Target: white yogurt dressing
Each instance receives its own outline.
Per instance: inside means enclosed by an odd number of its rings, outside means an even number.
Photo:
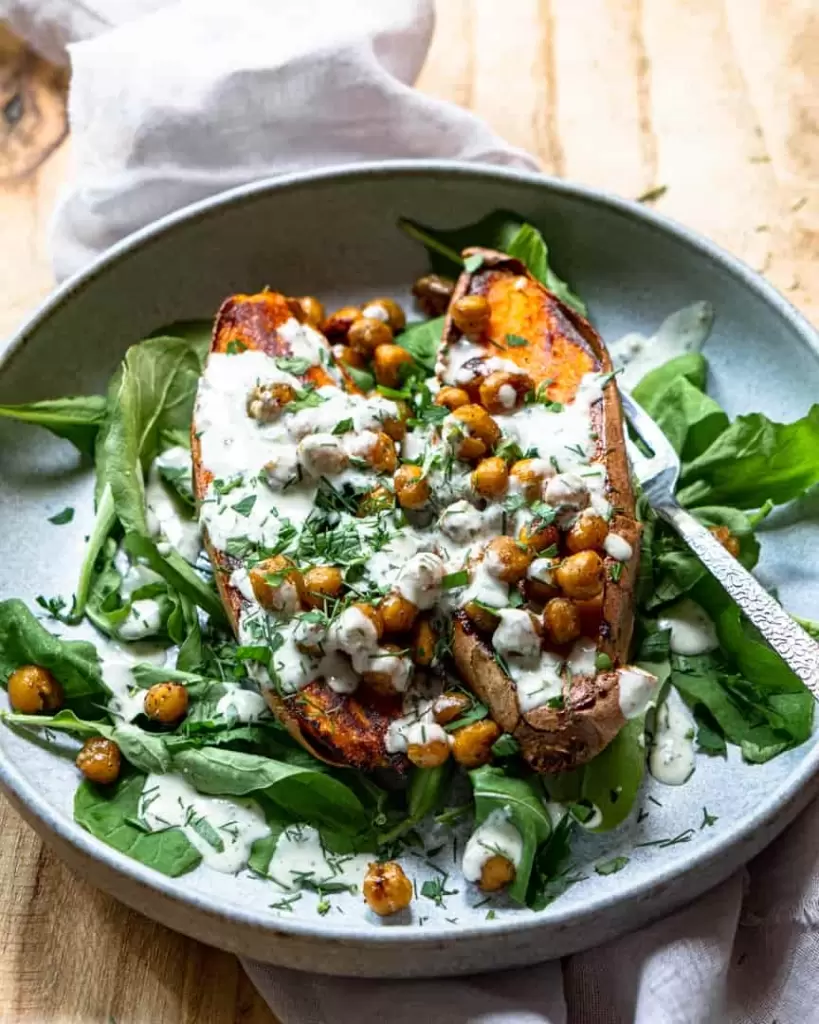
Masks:
[[[608,346],[614,366],[622,369],[620,380],[623,386],[630,389],[635,386],[646,373],[671,359],[689,352],[696,352],[700,350],[710,334],[714,319],[713,305],[705,301],[699,301],[676,312],[665,319],[653,337],[648,338],[636,332],[629,333]]]
[[[621,536],[613,532],[609,532],[604,541],[604,551],[611,557],[620,562],[626,562],[633,556],[633,550],[631,545]]]
[[[269,835],[270,831],[261,808],[254,800],[242,798],[229,799],[200,794],[180,775],[171,773],[161,775],[151,774],[146,778],[139,804],[138,816],[152,832],[174,827],[180,828],[202,857],[204,865],[221,872],[234,874],[246,866],[254,842]]]
[[[521,861],[523,850],[523,842],[521,834],[509,818],[508,809],[496,809],[489,814],[486,819],[473,833],[467,842],[462,861],[463,876],[470,882],[479,882],[483,867],[493,856],[502,856],[512,862],[517,870]]]
[[[649,705],[656,696],[657,677],[646,671],[633,666],[617,669],[618,681],[619,705],[624,718],[628,720],[637,717],[645,712]]]
[[[674,687],[669,687],[666,698],[657,710],[654,735],[649,758],[650,773],[659,781],[668,785],[682,785],[694,772],[695,763],[694,741],[695,733],[695,724],[692,714]]]
[[[362,854],[338,856],[327,851],[317,830],[308,825],[293,825],[284,829],[279,837],[267,874],[282,888],[288,891],[300,890],[307,881],[312,887],[324,884],[344,885],[360,889],[369,864],[374,859],[372,855]]]
[[[218,715],[231,716],[237,721],[244,724],[256,722],[267,713],[267,706],[263,697],[254,691],[247,690],[236,684],[227,683],[224,695],[218,700],[216,710]]]
[[[161,478],[160,469],[165,468],[182,471],[190,477],[192,473],[191,453],[188,449],[178,446],[167,450],[159,455],[151,468],[145,488],[145,497],[148,526],[152,536],[157,536],[172,547],[190,564],[195,565],[202,547],[200,527],[196,520],[187,515],[169,487]]]
[[[693,600],[685,598],[665,610],[658,620],[658,629],[663,630],[670,630],[670,648],[673,653],[681,655],[694,656],[717,649],[719,643],[714,624],[706,612]]]

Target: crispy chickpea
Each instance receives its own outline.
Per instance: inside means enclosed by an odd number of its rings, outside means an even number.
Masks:
[[[480,631],[486,633],[493,633],[498,624],[500,618],[491,612],[485,607],[473,601],[469,601],[464,607],[465,612],[475,627]]]
[[[536,516],[528,523],[521,527],[518,537],[519,541],[535,552],[540,552],[557,545],[559,538],[559,532],[556,526],[552,524],[546,525]]]
[[[391,642],[380,647],[378,653],[370,663],[370,667],[361,672],[361,682],[378,694],[385,697],[394,697],[398,691],[402,693],[411,672],[411,665],[406,657],[402,653],[403,648]]]
[[[514,373],[507,371],[494,371],[480,383],[479,392],[481,404],[491,413],[501,414],[510,412],[523,401],[524,396],[533,389],[533,380],[526,372]]]
[[[422,467],[411,464],[404,464],[398,468],[393,479],[396,499],[402,508],[413,510],[419,509],[426,504],[430,496],[430,490],[428,480],[423,475]]]
[[[535,459],[523,459],[514,463],[509,471],[510,483],[514,482],[517,488],[529,502],[539,497],[545,472],[543,460]]]
[[[153,720],[165,724],[172,724],[181,720],[187,713],[189,700],[187,688],[183,685],[173,682],[166,682],[153,685],[147,692],[144,701],[144,713]]]
[[[363,883],[363,892],[365,900],[370,909],[380,916],[388,916],[406,908],[410,904],[413,894],[412,884],[399,864],[393,861],[382,863],[371,863],[369,867]]]
[[[422,667],[427,667],[433,662],[438,638],[438,632],[429,617],[422,617],[416,623],[413,634],[412,651],[412,657],[415,664]]]
[[[305,603],[312,608],[322,608],[326,600],[338,597],[343,587],[343,577],[341,571],[337,566],[316,566],[305,572],[303,578],[303,590]]]
[[[581,551],[563,560],[555,570],[556,581],[566,596],[584,601],[593,598],[603,590],[604,574],[604,564],[599,554],[593,551]]]
[[[414,363],[413,358],[408,351],[396,344],[385,343],[380,345],[375,351],[373,358],[374,372],[378,383],[388,388],[398,388],[402,382],[402,376]]]
[[[453,280],[433,274],[429,274],[417,279],[413,285],[412,292],[423,312],[429,317],[437,317],[442,315],[446,312],[454,292],[455,284]]]
[[[468,461],[476,460],[484,457],[492,450],[500,438],[501,432],[497,424],[481,405],[469,404],[456,409],[452,414],[466,429],[457,449],[458,458]]]
[[[319,328],[322,323],[325,319],[325,312],[323,304],[314,296],[288,298],[288,304],[296,317],[303,323],[305,323],[314,328]]]
[[[75,760],[76,765],[87,779],[98,784],[107,785],[115,782],[119,775],[121,764],[120,750],[116,743],[102,737],[92,737],[85,741]]]
[[[63,693],[60,684],[47,669],[34,665],[24,665],[12,672],[8,679],[7,688],[10,705],[14,711],[23,714],[35,714],[46,711],[58,710],[63,704]]]
[[[488,327],[491,315],[491,309],[488,300],[483,295],[466,295],[452,302],[450,310],[454,324],[462,332],[467,335],[479,335]]]
[[[380,603],[379,608],[384,624],[385,632],[390,633],[406,632],[412,628],[418,615],[418,608],[396,591],[385,596]]]
[[[456,720],[472,707],[473,702],[467,694],[456,691],[447,691],[435,699],[433,707],[433,712],[436,723],[442,726]]]
[[[395,441],[402,441],[406,435],[407,429],[406,421],[413,414],[409,404],[402,400],[396,400],[396,404],[398,411],[398,418],[393,418],[385,419],[382,425],[383,431]]]
[[[406,323],[406,318],[402,308],[394,299],[387,297],[379,297],[368,302],[362,309],[363,317],[378,319],[388,324],[394,334],[402,330]]]
[[[555,597],[548,601],[543,611],[543,624],[548,638],[555,644],[567,644],[581,635],[581,623],[579,611],[572,601],[563,597]]]
[[[359,369],[364,368],[367,362],[364,356],[347,345],[339,343],[332,346],[332,353],[335,360],[342,365]]]
[[[501,734],[501,730],[493,720],[487,718],[463,727],[455,732],[453,738],[452,755],[457,762],[468,769],[476,768],[488,763],[492,757],[492,746]]]
[[[733,557],[738,558],[740,551],[740,546],[739,539],[731,533],[728,527],[721,525],[719,526],[710,526],[709,530],[715,538]]]
[[[587,550],[602,549],[605,540],[609,530],[608,523],[600,516],[588,512],[580,515],[568,531],[566,535],[566,546],[569,552],[574,553]]]
[[[263,385],[257,385],[249,392],[246,404],[247,413],[249,417],[263,423],[271,422],[279,416],[286,405],[295,400],[296,393],[293,387],[285,383],[275,383]]]
[[[438,767],[447,761],[450,755],[450,747],[446,738],[431,739],[424,743],[409,743],[407,750],[407,757],[416,766],[422,768],[433,768]]]
[[[304,598],[304,585],[302,575],[290,559],[282,555],[277,555],[263,561],[251,568],[249,572],[250,584],[257,601],[265,610],[286,612],[291,614],[298,610]]]
[[[387,472],[394,472],[397,465],[397,457],[395,443],[385,432],[378,432],[374,442],[367,452],[365,458],[375,471],[380,473]]]
[[[384,632],[384,623],[380,611],[374,605],[362,602],[357,602],[350,606],[355,609],[369,620],[375,628],[377,641],[380,641]]]
[[[484,556],[489,573],[507,584],[515,584],[524,578],[533,557],[532,552],[524,548],[512,538],[507,536],[500,536],[493,539],[486,547]]]
[[[333,342],[342,342],[346,341],[351,325],[362,317],[362,312],[358,307],[346,306],[337,310],[326,318],[323,323],[321,329],[328,339]]]
[[[490,857],[482,866],[478,887],[485,892],[495,892],[512,883],[516,875],[516,868],[512,861],[501,855],[497,854]]]
[[[393,334],[388,324],[380,320],[362,316],[351,325],[347,337],[347,341],[352,348],[370,358],[380,345],[393,343]]]
[[[357,510],[357,516],[361,518],[372,515],[375,515],[393,508],[395,504],[395,498],[392,492],[383,486],[378,486],[361,498]]]
[[[446,386],[440,389],[434,400],[434,404],[448,408],[452,413],[457,409],[470,404],[470,398],[466,390],[458,387]]]
[[[482,460],[471,475],[472,486],[477,493],[484,497],[499,497],[506,492],[508,484],[508,470],[505,462],[501,457],[494,456]]]

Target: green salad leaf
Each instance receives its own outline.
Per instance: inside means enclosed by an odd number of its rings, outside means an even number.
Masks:
[[[419,365],[423,367],[430,374],[434,372],[438,350],[440,346],[444,324],[444,316],[435,319],[417,323],[409,324],[404,332],[397,336],[396,342],[410,353]]]
[[[529,270],[531,274],[567,305],[585,317],[588,310],[584,303],[554,271],[550,264],[548,247],[541,233],[530,224],[523,224],[509,241],[505,250],[508,254],[521,260]]]
[[[16,405],[0,405],[0,417],[9,418],[46,428],[58,437],[68,440],[85,456],[93,456],[97,435],[104,421],[107,400],[102,396],[76,396]]]

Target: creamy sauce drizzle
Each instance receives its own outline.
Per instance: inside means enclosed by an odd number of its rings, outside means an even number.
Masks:
[[[483,823],[473,832],[468,841],[463,855],[462,868],[464,876],[468,881],[477,882],[480,878],[483,867],[493,856],[502,856],[511,861],[516,868],[520,865],[523,849],[523,842],[520,832],[509,819],[509,812],[505,809],[496,809],[491,812]]]
[[[665,610],[658,620],[659,630],[670,630],[670,648],[673,653],[688,656],[695,656],[717,649],[719,642],[713,622],[704,610],[691,599],[685,598]]]
[[[302,888],[307,881],[312,887],[324,884],[344,885],[360,890],[369,863],[374,859],[372,855],[363,854],[338,856],[331,853],[325,848],[316,829],[306,825],[295,825],[284,829],[279,838],[267,874],[282,888],[288,891],[295,891]]]
[[[695,765],[694,741],[695,733],[695,724],[692,714],[676,690],[670,686],[665,700],[657,710],[655,728],[649,759],[650,773],[659,781],[668,785],[681,785],[692,775]]]
[[[714,319],[713,305],[705,301],[699,301],[676,312],[664,320],[654,336],[649,338],[635,332],[626,335],[608,346],[613,363],[617,368],[621,368],[620,383],[630,390],[651,370],[674,358],[689,352],[699,352],[710,334]]]

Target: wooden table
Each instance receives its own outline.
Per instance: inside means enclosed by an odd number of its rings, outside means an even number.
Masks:
[[[441,0],[435,37],[419,87],[474,110],[512,142],[537,154],[546,171],[633,197],[665,186],[657,207],[709,236],[762,272],[809,316],[819,320],[819,7],[812,0]],[[5,803],[0,800],[0,1012],[2,1021],[116,1022],[120,1024],[183,1024],[187,1022],[269,1024],[274,1018],[248,982],[235,958],[177,935],[128,910],[72,876]],[[52,284],[46,253],[46,228],[58,187],[68,170],[64,101],[66,75],[34,57],[0,28],[0,230],[5,258],[0,273],[0,335],[11,331]]]

